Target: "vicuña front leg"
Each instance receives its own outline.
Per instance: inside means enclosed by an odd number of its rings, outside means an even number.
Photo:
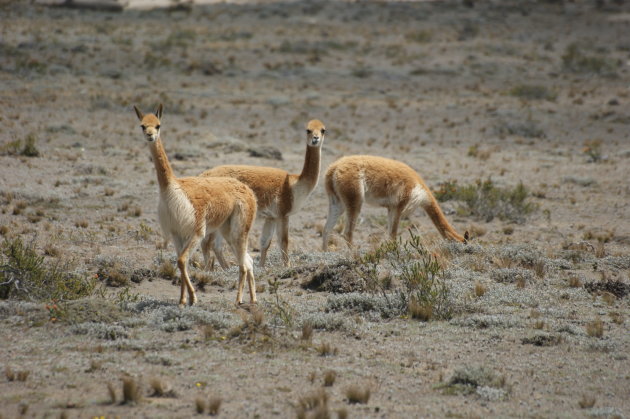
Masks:
[[[290,266],[290,263],[288,250],[289,238],[288,240],[289,232],[289,217],[283,217],[278,220],[278,227],[277,233],[282,255],[283,264],[286,267]]]
[[[180,306],[186,305],[187,300],[186,295],[186,291],[187,289],[190,300],[190,306],[194,305],[197,301],[196,294],[189,277],[187,270],[187,266],[188,254],[191,247],[193,247],[194,241],[192,241],[183,250],[178,256],[177,262],[181,277],[180,280],[180,285],[181,289],[180,296]]]

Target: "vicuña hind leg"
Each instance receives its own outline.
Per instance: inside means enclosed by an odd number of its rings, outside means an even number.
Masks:
[[[339,218],[343,214],[344,210],[343,207],[336,196],[332,195],[329,195],[329,208],[328,215],[325,227],[322,235],[323,237],[323,241],[322,250],[327,252],[328,246],[329,234],[333,229],[337,222]]]
[[[388,229],[389,235],[391,240],[395,240],[397,236],[399,225],[400,220],[404,210],[406,206],[406,201],[405,203],[401,203],[397,206],[388,208]]]
[[[265,218],[263,227],[262,231],[261,242],[261,252],[259,264],[262,267],[264,267],[266,262],[267,253],[271,243],[274,232],[276,228],[276,221],[271,218]]]

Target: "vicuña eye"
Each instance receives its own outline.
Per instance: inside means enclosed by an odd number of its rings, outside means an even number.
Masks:
[[[311,135],[312,134],[312,130],[308,129],[306,130],[307,134]]]
[[[156,128],[158,131],[160,129],[160,125],[157,125]]]
[[[142,125],[141,124],[141,129],[144,131],[146,128],[146,126]]]
[[[321,129],[321,134],[324,135],[326,131],[325,129]]]

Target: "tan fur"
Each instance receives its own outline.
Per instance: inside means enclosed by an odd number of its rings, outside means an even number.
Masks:
[[[254,220],[257,208],[255,195],[249,187],[233,178],[223,177],[208,178],[196,177],[175,178],[160,138],[160,120],[162,112],[161,104],[156,113],[144,115],[138,108],[134,106],[145,137],[149,142],[158,180],[160,194],[158,213],[161,227],[166,237],[172,239],[177,252],[177,261],[181,276],[180,304],[186,304],[186,289],[192,305],[198,300],[187,271],[187,262],[189,253],[202,239],[202,249],[207,266],[210,261],[209,252],[216,233],[220,233],[230,245],[237,257],[239,266],[239,279],[237,293],[237,304],[241,304],[245,279],[247,279],[252,303],[256,303],[256,297],[252,261],[247,251],[248,235]]]
[[[235,178],[249,186],[255,193],[259,210],[258,214],[264,219],[263,231],[261,238],[261,250],[260,265],[265,266],[267,252],[275,229],[276,230],[285,267],[289,265],[288,246],[288,230],[289,216],[298,211],[317,184],[319,178],[321,149],[324,140],[325,130],[323,123],[318,120],[311,120],[307,125],[307,145],[304,165],[301,174],[290,174],[284,170],[275,168],[239,165],[230,165],[220,166],[206,171],[200,176],[227,176]],[[220,245],[215,245],[215,252],[220,263],[224,268],[227,266],[221,252]]]
[[[467,241],[467,234],[463,237],[456,232],[446,219],[435,198],[420,176],[411,168],[405,164],[395,160],[373,156],[359,155],[343,157],[331,164],[325,174],[325,186],[329,201],[329,212],[323,235],[323,251],[327,250],[329,235],[341,214],[347,212],[347,220],[344,235],[348,243],[352,245],[352,237],[363,202],[388,208],[388,230],[392,240],[396,237],[401,216],[410,212],[417,206],[421,206],[428,214],[441,235],[447,239],[463,242]]]

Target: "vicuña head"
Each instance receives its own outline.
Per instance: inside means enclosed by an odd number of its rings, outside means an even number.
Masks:
[[[462,236],[456,232],[446,219],[435,198],[420,176],[409,166],[399,161],[375,156],[358,155],[343,157],[331,164],[327,170],[325,178],[325,186],[329,201],[329,209],[327,221],[323,233],[323,250],[326,251],[328,246],[328,237],[340,216],[345,212],[347,217],[344,234],[347,243],[352,244],[353,234],[360,211],[364,202],[388,208],[388,228],[391,240],[396,237],[401,216],[406,215],[418,206],[422,207],[427,213],[437,229],[444,238],[465,243],[468,239],[468,231]]]
[[[247,279],[252,303],[256,302],[252,260],[247,251],[248,235],[256,213],[256,197],[249,187],[235,179],[222,177],[192,177],[176,178],[170,165],[160,137],[160,122],[163,108],[160,103],[155,114],[144,115],[138,108],[133,106],[138,118],[145,138],[149,144],[158,179],[160,197],[158,207],[158,216],[164,236],[172,240],[177,253],[177,262],[181,277],[180,305],[186,304],[186,289],[192,305],[198,300],[187,271],[187,262],[190,251],[201,241],[203,253],[207,267],[211,259],[209,254],[215,234],[220,234],[231,246],[236,256],[239,267],[239,279],[237,293],[237,303],[241,304],[245,279]]]
[[[268,167],[237,165],[224,165],[205,171],[201,176],[227,176],[235,178],[251,187],[257,198],[259,213],[264,220],[263,230],[261,236],[261,248],[260,265],[265,266],[267,252],[271,242],[273,234],[277,232],[278,240],[282,254],[282,259],[285,266],[289,266],[288,243],[288,230],[289,216],[297,212],[302,206],[317,184],[320,172],[321,147],[324,141],[326,130],[324,124],[320,121],[315,119],[308,122],[306,129],[306,136],[307,144],[303,168],[301,174],[290,174],[285,170]],[[214,249],[220,264],[225,268],[227,266],[222,255],[220,242],[218,239]]]
[[[159,137],[160,131],[160,120],[162,116],[163,106],[162,104],[159,104],[155,113],[156,114],[148,114],[144,115],[135,105],[134,109],[138,118],[141,122],[141,127],[147,141],[152,142],[156,141]]]
[[[306,130],[307,136],[307,146],[314,147],[320,147],[323,143],[324,137],[326,130],[324,125],[320,120],[315,119],[308,122]]]

